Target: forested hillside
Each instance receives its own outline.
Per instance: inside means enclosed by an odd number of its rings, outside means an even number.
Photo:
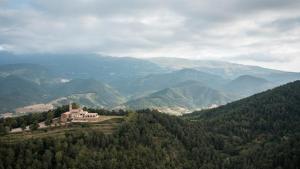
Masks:
[[[99,130],[95,130],[72,132],[66,132],[64,136],[59,138],[51,137],[29,140],[11,144],[4,142],[0,144],[0,168],[86,168],[127,169],[138,168],[151,168],[156,169],[173,168],[192,169],[196,168],[207,169],[230,169],[234,168],[265,169],[298,169],[300,164],[300,80],[253,96],[216,109],[198,112],[182,117],[171,116],[155,111],[146,110],[129,113],[123,123],[114,134],[104,134]]]
[[[207,132],[213,133],[214,136],[219,137],[219,144],[221,152],[230,154],[231,156],[228,160],[242,168],[246,168],[246,166],[253,166],[250,168],[298,168],[300,165],[300,115],[300,81],[296,81],[277,88],[240,100],[215,109],[193,113],[189,115],[185,116],[185,118],[203,126]]]

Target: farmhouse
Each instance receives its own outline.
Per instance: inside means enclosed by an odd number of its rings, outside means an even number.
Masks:
[[[69,107],[69,111],[62,114],[60,118],[61,122],[86,122],[97,121],[99,117],[100,116],[96,113],[90,113],[86,111],[85,111],[81,108],[74,109],[72,108],[72,104],[70,104]]]

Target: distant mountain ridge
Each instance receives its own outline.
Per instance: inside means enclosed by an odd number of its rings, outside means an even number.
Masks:
[[[112,57],[100,55],[92,54],[43,54],[21,55],[16,55],[0,52],[0,65],[7,64],[20,64],[27,63],[41,65],[53,73],[62,77],[73,78],[82,78],[86,79],[91,78],[99,80],[108,83],[134,77],[142,77],[150,74],[166,72],[167,71],[156,64],[145,60],[127,57]]]
[[[278,85],[283,84],[300,79],[300,73],[288,72],[260,67],[258,66],[254,66],[244,65],[233,63],[221,61],[207,60],[194,60],[179,58],[175,58],[159,57],[157,58],[153,58],[147,59],[150,61],[163,67],[164,68],[168,68],[172,70],[177,70],[185,68],[190,68],[209,73],[221,76],[225,78],[233,79],[245,75],[249,75],[257,77],[263,78],[277,84]]]
[[[231,81],[222,88],[228,93],[233,93],[239,97],[246,97],[256,93],[261,92],[265,90],[269,89],[276,86],[277,85],[273,84],[267,80],[262,78],[252,76],[248,75],[242,75],[244,76],[239,76],[239,77]]]
[[[172,58],[140,59],[125,57],[117,57],[101,56],[94,54],[50,54],[16,55],[8,53],[0,52],[0,99],[1,113],[8,111],[14,111],[15,108],[40,103],[50,103],[54,105],[64,104],[73,101],[91,107],[98,107],[111,109],[123,107],[128,108],[155,108],[176,114],[183,112],[190,112],[197,109],[218,106],[228,103],[277,86],[281,84],[293,81],[300,78],[299,73],[287,72],[256,67],[216,61],[207,61]],[[8,78],[13,76],[15,79]]]
[[[216,75],[198,71],[193,69],[182,69],[180,70],[175,71],[168,73],[154,74],[148,75],[144,77],[135,79],[132,82],[128,83],[123,85],[120,90],[125,92],[126,93],[135,94],[133,93],[140,92],[155,91],[169,87],[171,87],[183,82],[192,80],[193,81],[198,81],[208,86],[216,87],[216,88],[221,86],[227,82],[227,80],[221,77]]]

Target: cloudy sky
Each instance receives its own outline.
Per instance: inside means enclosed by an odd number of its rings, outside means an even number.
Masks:
[[[294,0],[161,0],[0,0],[0,50],[18,53],[67,53],[71,52],[96,53],[118,56],[151,57],[179,57],[195,59],[205,59],[222,60],[292,71],[300,71],[300,0]]]

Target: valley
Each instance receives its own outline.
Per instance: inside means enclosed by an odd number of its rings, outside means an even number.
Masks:
[[[12,113],[13,116],[23,114],[19,112],[40,112],[40,105],[50,105],[46,108],[61,106],[70,102],[75,102],[87,107],[97,108],[114,109],[130,109],[135,110],[147,108],[155,109],[172,114],[181,115],[194,111],[222,105],[275,87],[295,80],[300,79],[300,73],[285,72],[258,67],[234,64],[225,62],[215,61],[207,61],[203,60],[193,61],[185,59],[169,58],[142,59],[130,58],[119,58],[104,56],[86,55],[84,59],[78,55],[53,55],[48,59],[40,55],[26,56],[26,60],[21,56],[16,55],[13,59],[9,59],[10,55],[0,52],[0,83],[1,87],[0,96],[0,114],[10,115]]]

